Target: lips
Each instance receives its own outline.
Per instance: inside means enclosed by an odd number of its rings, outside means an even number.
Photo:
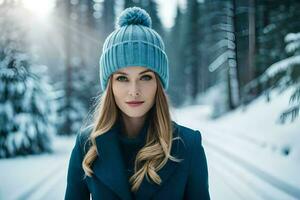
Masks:
[[[144,103],[144,101],[130,101],[125,103],[129,104],[128,105],[133,107],[138,106]]]

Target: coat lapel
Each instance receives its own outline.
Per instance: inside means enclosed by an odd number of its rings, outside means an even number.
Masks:
[[[125,171],[123,160],[118,142],[116,126],[114,126],[111,130],[97,137],[96,138],[96,145],[99,152],[99,156],[95,161],[93,167],[94,172],[96,177],[100,179],[103,183],[118,195],[120,199],[131,200],[129,185]]]
[[[162,181],[162,182],[160,186],[154,183],[150,182],[145,178],[143,180],[139,189],[136,194],[137,199],[152,199],[154,194],[156,194],[164,184],[166,184],[171,177],[171,176],[176,170],[180,163],[169,160],[168,160],[164,167],[160,170],[157,172],[160,177]],[[173,142],[171,150],[171,155],[179,159],[183,158],[184,151],[181,141],[180,143],[180,139],[177,139],[173,141]],[[172,123],[174,123],[174,127],[173,138],[179,136],[176,128],[177,126],[175,122]]]
[[[125,172],[125,169],[121,152],[117,137],[118,137],[117,132],[119,127],[115,125],[112,129],[96,138],[96,145],[99,152],[99,156],[95,161],[93,165],[93,169],[95,176],[99,179],[108,187],[117,194],[120,199],[131,200],[130,189],[129,181]],[[147,180],[146,177],[143,180],[139,189],[136,193],[136,199],[151,199],[156,192],[164,185],[175,171],[179,163],[174,161],[168,160],[166,164],[162,169],[157,172],[160,177],[162,181],[160,186]],[[180,144],[180,140],[174,140],[172,146],[171,155],[179,159],[183,158],[183,151],[182,144]],[[176,130],[177,125],[174,121],[174,130],[173,137],[179,136]]]

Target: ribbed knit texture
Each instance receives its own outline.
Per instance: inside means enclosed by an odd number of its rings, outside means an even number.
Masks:
[[[108,82],[109,76],[119,69],[130,66],[142,66],[150,69],[157,73],[159,76],[164,88],[167,89],[169,80],[169,72],[168,59],[165,50],[165,46],[163,40],[157,32],[151,28],[151,19],[145,10],[137,7],[132,7],[124,10],[121,14],[117,22],[116,30],[113,31],[106,39],[103,46],[102,54],[99,61],[100,67],[100,78],[102,90],[105,90]]]

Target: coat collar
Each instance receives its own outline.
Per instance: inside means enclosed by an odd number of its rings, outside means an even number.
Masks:
[[[120,199],[127,200],[131,200],[130,190],[130,186],[129,181],[127,177],[119,144],[118,138],[119,130],[120,126],[116,123],[109,131],[96,137],[96,144],[99,155],[94,162],[93,166],[93,170],[96,177],[100,180],[109,188],[118,195]],[[150,199],[160,187],[156,184],[148,182],[146,178],[144,178],[139,189],[136,194],[137,199]],[[162,180],[161,186],[166,183],[170,176],[175,170],[179,163],[169,160],[168,160],[166,164],[162,169],[157,172]],[[178,146],[180,140],[174,140],[172,145],[171,154],[177,158],[182,158],[182,153],[178,150],[183,149]],[[172,137],[177,137],[175,130]],[[148,131],[145,127],[141,131]],[[175,121],[173,125],[176,125]]]

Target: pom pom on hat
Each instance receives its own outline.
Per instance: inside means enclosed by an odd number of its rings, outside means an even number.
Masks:
[[[132,7],[125,9],[120,15],[117,21],[116,25],[117,29],[119,27],[130,25],[132,24],[137,25],[142,25],[150,28],[152,27],[152,23],[151,18],[148,13],[144,10],[138,7]]]

